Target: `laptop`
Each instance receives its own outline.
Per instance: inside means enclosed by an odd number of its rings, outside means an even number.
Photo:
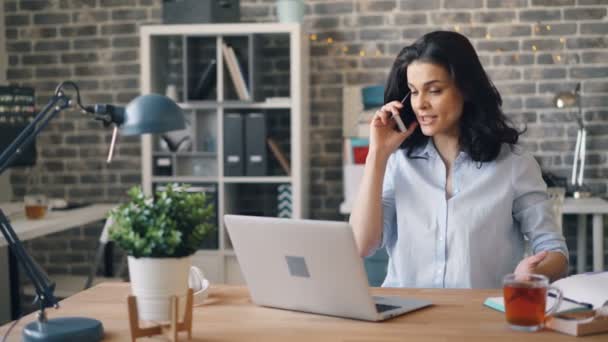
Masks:
[[[380,321],[432,305],[431,301],[409,298],[371,296],[363,261],[358,254],[350,224],[343,222],[276,218],[234,215],[224,215],[225,223],[243,275],[254,303],[262,306],[369,321]]]

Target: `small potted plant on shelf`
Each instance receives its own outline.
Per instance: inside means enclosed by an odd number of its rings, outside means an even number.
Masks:
[[[177,296],[180,304],[184,302],[188,289],[188,280],[191,264],[191,257],[197,250],[205,238],[215,229],[214,218],[214,206],[208,202],[204,193],[187,192],[188,185],[169,184],[161,191],[157,191],[155,197],[146,196],[140,187],[134,187],[128,191],[130,201],[111,211],[110,216],[114,223],[110,229],[110,238],[128,254],[128,262],[132,293],[137,299],[137,306],[140,319],[150,321],[168,321],[170,317],[170,296]],[[179,319],[183,317],[186,305],[179,305]]]

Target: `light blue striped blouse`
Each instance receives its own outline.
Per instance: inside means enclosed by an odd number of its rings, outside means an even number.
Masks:
[[[464,151],[459,154],[453,165],[452,185],[453,195],[448,201],[445,194],[446,168],[431,139],[425,146],[414,151],[409,158],[406,151],[400,149],[393,153],[389,159],[384,179],[382,198],[383,204],[383,234],[380,248],[387,248],[389,259],[387,274],[383,287],[460,288],[500,288],[503,275],[512,272],[523,257],[525,249],[524,236],[528,239],[533,253],[544,251],[558,251],[569,257],[563,234],[559,233],[551,202],[548,197],[539,166],[533,157],[518,146],[511,147],[505,144],[496,160],[491,162],[476,163]]]

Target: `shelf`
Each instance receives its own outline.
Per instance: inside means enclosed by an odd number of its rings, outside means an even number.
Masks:
[[[206,183],[214,183],[218,182],[218,177],[207,177],[185,176],[181,176],[177,177],[171,176],[152,176],[152,182],[158,183],[162,182],[167,183]]]
[[[224,183],[281,183],[288,183],[292,182],[292,178],[288,176],[270,176],[268,177],[224,177],[223,179]]]
[[[195,254],[198,256],[217,256],[222,252],[218,249],[198,249]]]
[[[145,192],[151,194],[159,187],[172,182],[191,184],[191,190],[212,194],[218,236],[209,239],[214,245],[200,245],[211,249],[198,249],[192,263],[201,268],[213,283],[243,284],[242,274],[223,219],[226,214],[254,215],[272,217],[283,215],[289,210],[284,203],[291,202],[290,217],[307,218],[310,149],[309,77],[309,39],[300,24],[254,23],[235,24],[157,25],[147,26],[141,30],[141,90],[143,94],[151,93],[166,94],[168,90],[176,90],[175,96],[188,121],[186,128],[164,137],[159,134],[142,136],[142,185]],[[289,164],[282,163],[266,148],[266,166],[258,171],[245,165],[237,172],[231,172],[226,156],[226,142],[231,146],[242,145],[238,155],[244,162],[246,153],[253,154],[252,148],[247,151],[246,146],[268,147],[266,137],[272,138]],[[226,127],[226,118],[230,113],[244,118],[253,113],[263,114],[265,132],[249,129],[248,142],[244,119],[239,128]],[[189,136],[191,145],[177,153],[168,150],[166,140],[181,141],[183,136]],[[224,45],[231,47],[237,60],[236,70],[234,60],[224,55]],[[242,90],[243,80],[250,96],[245,98],[235,85]],[[234,139],[240,131],[243,139],[240,143]]]
[[[153,157],[171,157],[175,155],[177,157],[198,157],[213,158],[217,157],[217,153],[215,152],[153,152]]]
[[[292,105],[290,99],[286,99],[284,100],[280,100],[264,102],[230,101],[223,102],[205,101],[194,101],[179,103],[180,107],[185,110],[208,109],[214,109],[221,107],[231,109],[237,109],[241,108],[248,109],[290,109]]]

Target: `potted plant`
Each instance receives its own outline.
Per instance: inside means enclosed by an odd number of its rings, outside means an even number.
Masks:
[[[132,187],[128,193],[131,200],[110,212],[110,218],[114,221],[110,231],[110,238],[128,254],[128,262],[132,293],[136,296],[139,316],[142,320],[155,321],[169,321],[171,296],[178,296],[180,304],[184,302],[188,288],[188,279],[191,263],[191,255],[195,253],[206,236],[214,230],[214,206],[208,202],[204,193],[187,192],[188,185],[169,184],[161,191],[157,191],[155,197],[146,196],[140,187]],[[181,320],[185,311],[185,305],[179,305],[179,319]]]

